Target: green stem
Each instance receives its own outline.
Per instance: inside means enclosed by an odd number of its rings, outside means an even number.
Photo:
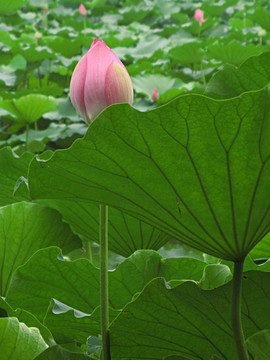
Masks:
[[[245,347],[245,340],[243,331],[242,327],[241,314],[241,304],[242,284],[243,266],[244,260],[234,262],[234,268],[232,296],[231,313],[231,321],[233,334],[236,347],[239,360],[247,360],[249,359],[247,351]]]
[[[92,263],[93,262],[92,249],[92,242],[90,241],[86,241],[84,247],[85,245],[86,255],[87,259]]]
[[[39,88],[42,88],[41,75],[40,71],[40,67],[39,66],[37,71],[38,71],[39,86]]]
[[[102,346],[102,360],[111,360],[110,353],[109,325],[109,304],[108,281],[108,209],[107,205],[100,204],[100,229],[99,233],[100,249],[100,292],[101,314],[101,324]]]
[[[84,17],[83,25],[84,23],[84,36],[86,36],[86,14]]]
[[[44,30],[47,30],[48,28],[48,17],[47,12],[44,11]]]

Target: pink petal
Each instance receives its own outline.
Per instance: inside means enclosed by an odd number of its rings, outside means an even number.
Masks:
[[[204,17],[203,11],[199,9],[196,9],[194,16],[194,19],[198,21],[202,21]]]
[[[101,40],[99,41],[95,39],[90,49],[86,54],[87,60],[87,68],[85,81],[84,94],[84,99],[86,107],[86,110],[90,119],[93,120],[104,108],[108,106],[107,104],[105,88],[105,80],[108,68],[113,61],[118,62],[123,68],[124,66],[118,58],[108,46]]]
[[[87,122],[88,117],[87,115],[86,108],[84,100],[84,90],[85,82],[87,67],[87,59],[86,55],[84,55],[75,68],[73,73],[72,76],[70,84],[70,98],[73,105],[86,122]]]
[[[155,87],[152,92],[151,97],[153,101],[157,101],[159,98],[159,93],[157,89]]]
[[[86,15],[87,13],[85,6],[82,4],[80,4],[79,9],[79,13],[82,15]]]
[[[131,80],[127,71],[124,66],[115,61],[113,61],[108,68],[107,73],[105,79],[105,84],[106,102],[107,106],[116,103],[121,103],[126,102],[132,104],[133,102],[133,88]]]

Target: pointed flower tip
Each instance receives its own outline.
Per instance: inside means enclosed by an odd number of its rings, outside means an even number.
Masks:
[[[80,14],[85,16],[87,13],[85,6],[82,4],[80,4],[79,8],[79,12]]]
[[[107,47],[106,43],[102,40],[103,39],[98,40],[95,38],[92,43],[89,50],[91,50],[97,45],[105,45]]]
[[[194,15],[194,19],[199,22],[199,23],[201,27],[202,22],[204,22],[207,20],[204,20],[204,14],[202,10],[198,9],[197,8]]]
[[[154,101],[157,101],[159,98],[159,93],[157,89],[155,88],[154,88],[151,95],[151,99]]]

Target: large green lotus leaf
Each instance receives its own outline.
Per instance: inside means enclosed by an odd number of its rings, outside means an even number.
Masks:
[[[100,307],[96,308],[91,315],[86,314],[71,308],[54,300],[51,304],[47,312],[43,323],[49,328],[58,344],[64,344],[75,341],[84,344],[89,334],[96,336],[100,333]],[[228,282],[227,275],[231,275],[230,270],[227,266],[219,264],[212,264],[205,267],[202,277],[202,268],[206,265],[198,261],[192,261],[188,258],[184,259],[175,258],[173,259],[165,259],[161,264],[161,274],[167,279],[173,279],[167,282],[172,286],[176,286],[186,280],[176,280],[179,279],[190,279],[197,280],[201,278],[203,279],[197,283],[204,288],[212,288],[220,286],[224,284],[224,280]],[[119,313],[110,308],[110,321],[112,321]]]
[[[111,352],[113,360],[132,358],[134,360],[145,360],[151,358],[158,360],[170,355],[184,356],[194,360],[209,360],[213,354],[224,360],[234,360],[238,359],[233,339],[230,321],[231,294],[232,288],[231,282],[214,290],[201,290],[195,283],[187,282],[173,289],[168,288],[161,279],[154,279],[144,289],[137,299],[127,305],[113,323],[110,328]],[[269,273],[257,271],[245,273],[243,285],[242,319],[245,336],[248,337],[262,329],[268,328],[270,319],[269,311],[270,279]]]
[[[6,299],[9,304],[14,307],[18,306],[33,313],[38,319],[42,320],[46,313],[51,297],[67,305],[84,313],[89,314],[93,312],[100,302],[99,293],[99,270],[92,265],[87,259],[80,259],[73,261],[66,261],[61,257],[59,248],[52,247],[36,252],[26,264],[18,268],[13,277]],[[177,279],[188,279],[193,278],[198,281],[202,276],[203,270],[206,264],[198,260],[192,258],[188,260],[179,258],[179,263],[175,265],[174,260],[169,259],[163,260],[159,254],[151,250],[141,250],[136,252],[130,257],[123,262],[113,271],[109,273],[110,301],[110,306],[115,309],[123,308],[132,298],[136,293],[140,292],[147,283],[152,279],[158,276],[165,276],[166,280]]]
[[[89,357],[85,355],[76,353],[72,353],[61,347],[56,345],[57,346],[50,347],[48,348],[35,358],[35,360],[85,360],[89,359]]]
[[[20,55],[18,54],[14,56],[8,65],[2,65],[0,68],[1,73],[4,72],[10,74],[8,73],[13,73],[18,70],[26,70],[27,61]]]
[[[24,323],[20,323],[17,318],[0,318],[0,339],[1,337],[0,347],[1,359],[6,360],[19,360],[17,359],[26,360],[33,359],[39,354],[47,348],[47,346],[40,334],[39,330],[36,328],[31,328],[27,327]]]
[[[17,121],[25,123],[32,123],[36,121],[44,114],[50,111],[55,110],[58,106],[56,99],[52,97],[38,94],[31,94],[22,97],[18,99],[8,100],[2,100],[0,103],[0,107],[4,109],[14,116]]]
[[[139,42],[136,47],[131,48],[119,47],[113,49],[117,56],[121,58],[123,58],[128,55],[129,56],[133,57],[135,59],[149,58],[153,56],[155,52],[160,50],[168,45],[169,41],[168,39],[164,39],[163,37],[151,34],[151,35],[147,34],[147,36],[144,36]]]
[[[40,141],[44,143],[51,141],[60,141],[61,139],[65,139],[70,138],[74,136],[83,135],[85,134],[85,125],[81,123],[77,123],[68,125],[65,124],[51,123],[47,129],[43,130],[38,130],[30,129],[28,135],[29,141],[33,140]],[[19,142],[25,142],[25,137],[27,136],[23,133],[18,135],[16,134],[13,135],[3,143],[8,143],[6,144],[13,145]]]
[[[73,309],[64,304],[59,304],[56,300],[52,300],[44,319],[44,323],[50,330],[57,344],[66,344],[74,342],[77,343],[85,344],[89,335],[94,336],[98,336],[100,333],[100,319],[101,315],[100,310],[100,306],[95,309],[91,315],[83,313],[75,309]],[[119,314],[120,310],[117,311],[110,308],[110,322]]]
[[[122,16],[123,17],[117,21],[121,25],[125,25],[129,24],[134,21],[138,22],[142,22],[146,17],[151,17],[155,19],[155,15],[154,8],[152,6],[148,8],[145,2],[141,2],[136,6],[124,7],[123,9],[119,9],[119,12]]]
[[[268,84],[270,80],[270,52],[268,51],[260,55],[252,57],[247,60],[237,68],[232,65],[225,65],[223,69],[216,73],[211,79],[206,87],[205,94],[214,98],[222,99],[235,97],[247,91],[258,90],[262,88]]]
[[[270,348],[270,330],[263,330],[259,332],[258,332],[250,337],[246,340],[246,345],[251,354],[253,355],[255,360],[269,360]]]
[[[202,6],[202,10],[206,12],[207,16],[216,17],[220,17],[231,4],[231,1],[227,1],[221,0],[222,1],[218,1],[218,3],[212,3],[204,2]]]
[[[13,310],[9,305],[4,299],[4,298],[0,296],[0,318],[5,317],[7,317]]]
[[[18,43],[16,47],[13,47],[12,52],[15,56],[15,54],[19,54],[23,56],[27,61],[28,63],[32,63],[42,61],[46,59],[56,59],[56,55],[55,54],[49,47],[45,46],[36,46],[36,44],[33,44],[29,46],[28,44],[23,46],[22,47],[20,43]]]
[[[113,251],[123,256],[127,257],[137,250],[142,248],[157,250],[165,244],[171,237],[147,224],[116,209],[110,208],[109,227],[109,248]],[[14,190],[16,183],[20,176],[27,177],[28,166],[33,157],[32,154],[26,153],[20,158],[14,156],[10,148],[5,148],[0,151],[0,165],[3,165],[0,169],[0,205],[4,205],[21,200],[30,200],[28,194],[28,190],[24,181],[21,182],[14,194]],[[70,225],[74,233],[84,237],[84,240],[89,241],[98,242],[99,238],[99,208],[96,204],[90,203],[70,201],[43,201],[44,204],[57,210],[63,216],[63,220]]]
[[[266,90],[244,94],[237,98],[221,101],[198,95],[190,95],[182,96],[155,110],[142,113],[125,104],[111,106],[104,111],[90,126],[84,138],[78,140],[67,150],[56,151],[48,161],[32,161],[29,170],[29,183],[31,196],[35,199],[57,199],[73,201],[94,201],[107,204],[120,209],[147,222],[192,247],[217,257],[232,260],[243,258],[263,237],[269,230],[270,225],[269,188],[270,181],[269,140],[270,122],[268,110],[268,94]]]
[[[265,47],[260,46],[256,46],[252,44],[246,45],[240,43],[236,41],[232,41],[227,44],[221,44],[209,45],[208,50],[209,58],[214,58],[223,62],[223,63],[227,63],[238,66],[250,57],[260,54],[270,49]]]
[[[0,14],[2,15],[9,14],[14,11],[22,7],[26,2],[26,0],[13,0],[8,2],[4,0],[0,0]]]
[[[270,258],[270,231],[255,247],[250,253],[251,257],[256,259],[257,258]]]
[[[69,38],[65,38],[61,36],[50,36],[42,38],[42,42],[43,42],[51,48],[54,52],[55,53],[59,53],[64,56],[70,58],[74,56],[74,55],[78,55],[81,51],[81,42],[79,38],[72,40]]]
[[[204,271],[203,276],[199,284],[203,289],[208,290],[215,288],[227,282],[232,279],[232,273],[230,269],[227,265],[217,264],[210,264],[205,267]]]
[[[39,249],[53,245],[60,246],[64,252],[68,252],[81,246],[80,240],[71,231],[68,225],[62,222],[60,214],[54,210],[37,204],[22,202],[12,204],[0,208],[0,275],[1,276],[0,291],[1,295],[5,296],[13,273],[17,267],[23,264]]]
[[[266,8],[262,7],[257,7],[253,14],[249,14],[248,17],[255,21],[258,24],[263,28],[268,31],[270,31],[270,14],[268,10]]]
[[[140,220],[113,208],[109,208],[108,234],[109,240],[109,249],[122,256],[127,257],[137,250],[142,249],[149,249],[158,250],[172,238]],[[99,242],[99,206],[94,203],[88,202],[84,202],[53,200],[43,200],[42,203],[57,210],[63,216],[63,220],[71,226],[73,232],[83,237],[84,241]]]
[[[187,43],[180,46],[175,47],[171,49],[169,53],[173,60],[177,61],[179,64],[184,65],[199,64],[202,62],[204,55],[203,49],[201,44],[197,42],[190,42],[192,43]]]
[[[4,44],[10,47],[13,47],[15,43],[16,45],[17,39],[15,35],[11,33],[1,29],[0,32],[0,41]]]
[[[0,149],[0,206],[2,206],[16,202],[22,199],[19,197],[15,198],[13,194],[15,186],[19,178],[22,177],[27,178],[28,166],[34,155],[26,152],[20,158],[15,154],[9,146],[4,148]]]
[[[45,342],[50,346],[54,345],[56,343],[55,342],[50,331],[40,322],[31,313],[19,308],[15,310],[13,310],[5,300],[0,296],[0,318],[7,317],[16,317],[19,321],[19,322],[23,323],[29,327],[33,327],[38,328]]]

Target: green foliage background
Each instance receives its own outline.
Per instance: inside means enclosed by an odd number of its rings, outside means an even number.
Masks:
[[[98,203],[109,204],[109,235],[110,261],[110,326],[112,359],[237,360],[230,323],[230,309],[232,262],[247,255],[244,267],[242,315],[250,360],[268,360],[270,344],[269,336],[270,208],[270,129],[268,88],[270,76],[270,9],[268,1],[180,1],[142,0],[111,1],[97,0],[85,2],[86,17],[79,14],[80,1],[48,0],[19,0],[7,2],[0,0],[0,291],[0,352],[3,359],[98,359],[100,351],[100,325],[98,233]],[[135,95],[134,108],[122,104],[110,106],[87,128],[71,105],[69,98],[69,82],[76,64],[89,48],[94,38],[103,39],[124,63],[132,79]],[[201,8],[207,20],[200,26],[193,18],[196,8]],[[160,96],[156,102],[151,99],[152,88],[157,88]]]

